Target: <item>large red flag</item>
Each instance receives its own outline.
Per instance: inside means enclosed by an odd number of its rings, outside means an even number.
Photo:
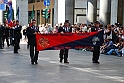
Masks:
[[[72,33],[58,34],[60,33],[52,34],[36,34],[36,38],[37,48],[38,51],[43,50],[53,49],[55,50],[60,49],[67,48],[69,49],[74,48],[78,46],[80,47],[81,46],[91,46],[95,45],[99,46],[102,45],[103,41],[103,31],[98,32],[84,33]]]

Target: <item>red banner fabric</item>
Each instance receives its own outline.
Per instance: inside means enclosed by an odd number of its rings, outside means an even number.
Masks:
[[[91,38],[97,35],[98,32],[92,32],[90,33],[66,33],[62,34],[58,33],[54,34],[36,34],[36,39],[37,47],[37,51],[51,49],[57,50],[59,46],[60,50],[61,49],[64,47],[68,48],[76,46],[82,46],[86,44],[87,43],[87,45],[91,45],[89,44],[88,43],[92,43],[92,39]]]

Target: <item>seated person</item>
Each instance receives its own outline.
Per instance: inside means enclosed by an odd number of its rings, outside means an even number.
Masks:
[[[123,42],[121,41],[120,43],[114,44],[115,46],[116,47],[110,50],[110,51],[105,54],[110,55],[114,52],[118,55],[117,56],[121,57],[122,55],[120,54],[122,54]]]
[[[104,51],[106,47],[108,44],[107,39],[105,39],[103,44],[100,48],[100,53],[103,53],[104,55]]]
[[[105,49],[104,53],[106,53],[112,49],[113,49],[113,44],[114,44],[109,36],[106,41],[108,42],[107,46],[103,49]]]

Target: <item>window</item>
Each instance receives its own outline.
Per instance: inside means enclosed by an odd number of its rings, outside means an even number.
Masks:
[[[28,0],[28,3],[35,3],[35,0]]]
[[[37,0],[37,2],[40,2],[40,0]]]
[[[31,19],[34,17],[35,19],[35,12],[34,10],[34,15],[33,17],[32,15],[32,11],[28,11],[28,22],[31,22]]]

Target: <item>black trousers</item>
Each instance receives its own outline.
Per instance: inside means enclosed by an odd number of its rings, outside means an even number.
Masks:
[[[60,52],[59,56],[60,54],[60,59],[63,60],[63,58],[65,62],[66,60],[67,62],[68,54],[69,49],[61,49]]]
[[[10,36],[10,45],[14,46],[14,40],[12,40],[12,36]]]
[[[31,62],[37,62],[38,58],[39,51],[36,50],[36,45],[30,45],[30,54]],[[34,53],[34,51],[35,51],[35,52]]]
[[[2,41],[2,37],[0,37],[0,50],[2,47],[3,42]]]
[[[15,39],[14,42],[14,53],[18,53],[18,51],[19,43],[20,39]]]
[[[3,36],[3,48],[4,46],[5,38],[6,40],[8,48],[9,46],[9,38],[7,36]]]
[[[27,35],[27,47],[28,49],[30,45],[29,44],[29,37]]]
[[[93,60],[94,61],[98,61],[99,60],[100,52],[100,46],[94,46],[93,55],[92,61]]]

